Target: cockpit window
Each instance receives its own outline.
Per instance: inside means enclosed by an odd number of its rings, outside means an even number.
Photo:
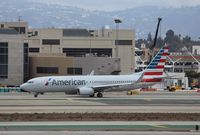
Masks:
[[[26,83],[30,83],[31,84],[35,82],[33,81],[29,81]]]

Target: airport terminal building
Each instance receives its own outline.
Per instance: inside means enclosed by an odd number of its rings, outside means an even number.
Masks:
[[[44,28],[38,29],[29,29],[27,22],[1,22],[0,25],[0,63],[0,83],[2,85],[20,85],[28,79],[35,77],[51,75],[85,75],[90,74],[90,72],[94,70],[94,74],[129,74],[134,72],[134,63],[135,35],[135,30],[113,29],[101,29],[97,30],[77,29]]]
[[[20,84],[28,79],[28,42],[26,42],[26,34],[25,30],[27,26],[26,23],[23,23],[19,25],[11,22],[8,28],[6,23],[1,23],[0,26],[1,26],[0,31],[0,85],[15,85],[15,86]],[[24,27],[23,29],[21,26],[22,24]]]

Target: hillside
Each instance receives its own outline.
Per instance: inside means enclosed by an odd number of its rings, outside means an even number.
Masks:
[[[119,17],[123,19],[123,23],[120,24],[120,28],[126,28],[135,29],[137,34],[137,38],[146,38],[148,33],[150,32],[154,34],[156,27],[157,21],[157,17],[163,17],[161,28],[162,34],[165,34],[168,29],[173,29],[177,33],[179,33],[184,36],[188,35],[194,39],[198,39],[200,36],[199,23],[200,25],[200,15],[199,17],[200,10],[200,6],[194,7],[170,8],[146,7],[142,7],[131,9],[124,10],[120,11],[104,12],[100,11],[92,11],[75,7],[47,4],[30,1],[24,0],[10,0],[6,1],[2,1],[0,5],[0,21],[17,21],[18,16],[22,16],[22,20],[28,21],[30,27],[38,28],[45,27],[65,27],[69,28],[73,27],[77,27],[93,29],[97,29],[101,28],[106,25],[110,26],[110,28],[115,28],[115,25],[113,19]]]

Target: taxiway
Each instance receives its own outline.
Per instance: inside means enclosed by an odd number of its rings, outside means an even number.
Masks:
[[[108,92],[104,94],[104,98],[91,98],[75,95],[66,95],[63,93],[48,93],[44,95],[40,95],[38,98],[34,98],[33,95],[26,93],[8,93],[0,94],[0,112],[3,113],[54,113],[52,112],[58,113],[62,113],[87,112],[91,113],[98,112],[128,112],[135,113],[152,112],[185,113],[200,113],[200,93],[196,92],[191,92],[142,92],[137,95],[128,95],[124,92],[116,93],[118,92],[112,93]]]

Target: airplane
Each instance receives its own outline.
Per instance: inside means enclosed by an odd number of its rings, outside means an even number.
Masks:
[[[45,92],[64,92],[67,94],[71,94],[86,95],[92,97],[94,97],[96,93],[99,98],[103,97],[103,92],[108,91],[116,91],[129,90],[133,89],[138,86],[138,84],[147,84],[151,83],[154,84],[160,82],[161,82],[164,77],[163,75],[166,58],[167,57],[169,48],[167,46],[163,46],[165,47],[161,48],[146,68],[146,69],[140,72],[131,74],[129,75],[93,75],[93,72],[91,75],[73,76],[51,76],[39,77],[28,80],[27,82],[21,85],[20,86],[21,90],[34,93],[34,97],[38,97],[39,94],[43,94]],[[140,87],[143,85],[139,85]]]

